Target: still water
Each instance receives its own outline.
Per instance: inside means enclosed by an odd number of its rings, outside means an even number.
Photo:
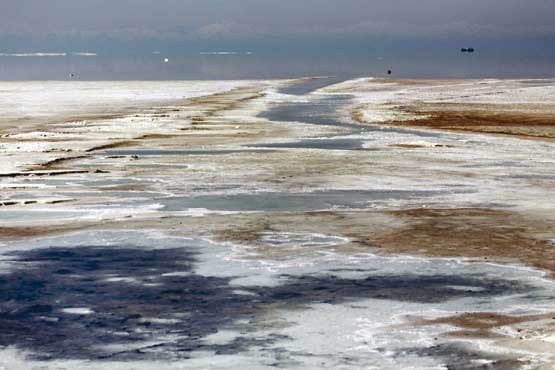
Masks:
[[[85,53],[59,50],[49,56],[37,54],[23,55],[0,54],[0,80],[64,80],[69,79],[92,80],[188,80],[252,79],[285,78],[307,76],[337,76],[343,78],[384,75],[391,69],[394,77],[429,78],[507,78],[526,77],[535,78],[555,76],[555,63],[553,57],[548,55],[502,55],[488,50],[479,50],[473,54],[463,54],[457,49],[411,54],[411,52],[390,54],[383,52],[347,49],[303,52],[240,50],[211,51],[203,52],[183,51],[175,52],[141,51],[128,55],[120,54],[116,55],[93,51]]]

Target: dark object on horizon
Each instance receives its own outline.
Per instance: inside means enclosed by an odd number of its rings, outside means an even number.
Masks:
[[[387,73],[389,75],[393,74],[392,73],[392,70],[388,70]]]
[[[70,73],[69,78],[71,79],[75,77],[76,75],[74,73]]]
[[[475,49],[473,48],[462,48],[461,51],[463,53],[474,53]]]

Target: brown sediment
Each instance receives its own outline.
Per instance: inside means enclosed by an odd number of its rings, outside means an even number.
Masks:
[[[53,160],[46,162],[40,165],[33,169],[53,169],[57,168],[62,164],[66,162],[68,162],[80,159],[87,158],[87,156],[76,156],[72,157],[65,157],[57,158]]]
[[[82,140],[75,137],[66,138],[62,137],[44,137],[26,138],[14,137],[10,135],[16,135],[20,133],[19,131],[15,134],[7,134],[3,136],[0,136],[1,142],[10,142],[19,143],[28,142],[47,141],[51,143],[59,143],[72,142]],[[46,152],[59,151],[72,151],[72,149],[51,149]],[[65,132],[55,132],[58,134],[68,134]]]
[[[173,107],[169,108],[161,107],[153,108],[155,111],[149,117],[168,117],[167,111],[180,111],[185,110],[190,107],[200,111],[200,116],[204,121],[208,117],[216,115],[222,111],[238,108],[242,103],[265,96],[260,87],[243,87],[207,96],[189,99],[184,101],[179,108]],[[66,128],[73,123],[78,123],[88,121],[93,122],[126,117],[129,115],[120,113],[118,114],[105,114],[70,116],[63,118],[52,118],[53,122],[44,128],[45,131],[50,131],[59,126]],[[84,152],[89,153],[97,151],[127,147],[137,145],[140,140],[162,140],[175,138],[182,135],[177,134],[146,134],[132,139],[108,142],[105,144],[89,148]],[[87,156],[75,156],[71,157],[56,158],[45,163],[28,167],[28,170],[34,171],[39,170],[47,170],[59,168],[65,162],[76,160]],[[22,132],[35,130],[46,122],[35,122],[37,123],[28,127],[22,126],[18,132]],[[0,177],[9,177],[30,176],[30,173],[24,173],[15,172],[0,174]],[[56,175],[52,173],[41,173],[33,172],[36,176]],[[59,137],[49,141],[60,141]],[[235,136],[240,136],[240,133],[235,135],[227,135],[230,137]],[[203,130],[211,130],[211,128],[203,128]],[[69,147],[66,152],[73,151]],[[223,137],[219,140],[224,140],[227,138]],[[75,140],[72,136],[71,142]],[[9,137],[5,140],[11,140]]]
[[[368,238],[367,242],[388,253],[415,254],[437,257],[464,257],[485,260],[490,259],[512,262],[518,262],[550,272],[551,277],[555,278],[555,250],[547,240],[535,237],[540,234],[551,234],[555,232],[553,225],[537,220],[530,220],[518,214],[500,210],[468,208],[466,209],[413,209],[388,212],[392,215],[408,221],[407,225],[374,238]]]
[[[463,329],[482,330],[489,330],[504,326],[546,318],[553,315],[546,314],[540,315],[518,316],[503,315],[503,314],[487,312],[472,312],[436,319],[420,321],[420,324],[427,325],[447,324],[456,326]]]
[[[20,172],[0,173],[0,178],[4,177],[5,178],[25,177],[36,176],[54,176],[70,174],[79,174],[90,173],[86,170],[56,170],[50,171],[46,171],[36,171]]]
[[[248,102],[265,96],[266,94],[260,91],[258,88],[247,87],[245,88],[239,88],[229,91],[208,96],[191,99],[190,103],[204,105],[205,109],[201,116],[197,116],[192,119],[193,123],[202,122],[208,118],[213,116],[221,112],[235,109]]]
[[[166,139],[178,137],[181,135],[171,134],[147,134],[136,138],[136,140],[140,140],[157,139]]]
[[[447,333],[441,336],[456,338],[467,339],[496,339],[505,337],[503,335],[486,330],[455,330]]]
[[[138,184],[127,184],[123,185],[107,186],[101,186],[95,188],[102,191],[144,191],[148,188],[144,185]]]
[[[394,108],[404,113],[416,116],[413,120],[390,121],[385,124],[409,127],[420,127],[445,130],[508,135],[526,138],[555,139],[555,113],[544,107],[549,112],[534,111],[528,107],[515,107],[523,111],[511,110],[505,107],[489,106],[482,107],[462,104],[458,106],[448,105],[429,105],[423,104],[418,106]],[[356,109],[352,115],[354,119],[360,122],[364,122],[362,109]]]
[[[9,227],[0,227],[0,240],[7,240],[42,236],[58,234],[68,232],[81,230],[91,226],[89,225],[74,225],[70,226],[66,225],[56,225],[54,226],[47,226]]]
[[[57,200],[54,200],[46,202],[44,203],[47,204],[59,204],[63,203],[72,202],[76,200],[74,199],[61,199]]]
[[[182,131],[199,130],[209,130],[206,128],[193,126],[191,127],[185,127],[179,129]],[[193,125],[195,124],[194,122]]]
[[[63,117],[65,118],[61,121],[57,120],[51,123],[71,123],[75,122],[94,121],[98,121],[118,119],[124,118],[126,116],[123,114],[94,114],[92,115],[79,115]]]
[[[88,121],[100,121],[123,118],[127,115],[120,113],[106,113],[104,114],[87,114],[79,115],[55,116],[46,118],[27,116],[14,119],[9,119],[9,123],[0,125],[0,132],[4,132],[13,133],[13,129],[17,129],[17,133],[31,132],[36,130],[38,126],[46,125],[47,130],[61,125],[69,128],[71,123],[78,123]]]
[[[102,150],[112,149],[129,146],[130,146],[136,143],[133,141],[128,140],[126,141],[121,141],[108,144],[102,145],[87,149],[85,152],[90,152]]]
[[[356,212],[348,211],[310,211],[308,212],[268,212],[253,214],[237,214],[232,217],[226,216],[209,216],[194,220],[192,231],[199,228],[195,226],[198,221],[202,224],[198,225],[207,232],[207,236],[217,240],[246,246],[251,253],[246,258],[280,260],[286,260],[291,258],[297,253],[306,253],[302,249],[278,247],[267,243],[262,238],[268,233],[278,232],[302,234],[307,233],[313,233],[344,237],[346,242],[330,246],[333,250],[344,253],[351,253],[368,252],[368,244],[357,242],[368,236],[383,232],[390,229],[395,225],[395,221],[392,217],[375,212],[367,211]],[[325,246],[321,248],[329,248]]]
[[[254,87],[239,87],[234,89],[215,94],[197,97],[188,99],[188,103],[198,104],[207,106],[207,111],[219,111],[229,109],[238,105],[239,104],[264,96],[266,94],[259,91],[261,89]],[[247,96],[237,98],[230,98],[234,95],[241,95],[243,94]]]
[[[192,118],[192,124],[204,123],[207,119],[221,112],[237,108],[242,104],[247,102],[264,96],[265,94],[260,92],[260,88],[247,87],[230,90],[216,94],[188,99],[183,106],[192,105],[204,105],[204,109],[201,115]],[[133,139],[116,142],[98,146],[85,150],[89,152],[126,147],[136,145],[138,140],[172,139],[181,136],[177,134],[146,134]],[[165,117],[169,115],[153,115],[156,117]],[[182,128],[183,132],[189,128]],[[203,130],[210,130],[210,128],[203,128]]]
[[[547,331],[553,331],[555,328],[555,312],[542,314],[518,316],[488,312],[469,312],[461,314],[434,319],[417,319],[411,318],[409,325],[414,326],[424,326],[449,325],[458,328],[446,333],[447,336],[453,337],[474,338],[478,339],[497,338],[505,337],[506,336],[493,330],[503,327],[513,327],[517,333],[524,333],[527,329],[518,327],[519,324],[526,324],[522,327],[541,327]]]
[[[261,220],[254,222],[250,222],[245,225],[240,226],[236,225],[236,227],[230,228],[223,230],[218,233],[218,237],[222,240],[229,241],[236,243],[243,244],[249,244],[258,242],[263,232],[273,231],[273,229],[270,225],[270,221],[266,220]]]
[[[350,242],[333,248],[347,253],[366,251],[382,254],[400,254],[439,257],[466,258],[470,261],[521,264],[546,271],[549,278],[555,278],[555,248],[548,242],[555,234],[555,227],[550,222],[536,219],[513,212],[502,210],[471,208],[456,208],[452,209],[414,209],[386,212],[360,211],[335,211],[284,213],[270,213],[234,216],[232,224],[226,224],[224,218],[211,227],[207,218],[205,228],[212,228],[217,239],[245,245],[258,249],[261,253],[269,258],[282,258],[280,252],[266,245],[259,239],[264,233],[273,231],[329,234],[348,238]],[[212,216],[211,220],[219,220]]]

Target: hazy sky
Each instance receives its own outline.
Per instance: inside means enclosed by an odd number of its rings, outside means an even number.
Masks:
[[[555,39],[555,1],[551,0],[0,0],[0,40],[5,46],[23,48],[38,41],[79,43],[84,46],[93,39],[98,44],[113,42],[139,43],[154,40],[170,43],[236,42],[244,43],[292,40],[305,43],[338,40],[380,39],[473,40],[486,39],[507,40],[536,40]]]

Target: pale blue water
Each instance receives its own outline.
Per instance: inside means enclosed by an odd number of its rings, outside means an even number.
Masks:
[[[433,49],[420,51],[408,50],[397,50],[393,52],[373,50],[361,48],[352,47],[345,50],[335,49],[300,51],[281,50],[272,52],[253,49],[248,52],[241,50],[235,54],[211,55],[189,50],[154,53],[150,50],[140,50],[131,55],[110,55],[99,51],[97,56],[82,56],[69,54],[65,56],[31,57],[0,56],[0,80],[67,80],[73,74],[72,79],[89,80],[181,80],[258,79],[329,75],[344,78],[363,76],[384,76],[390,68],[394,77],[437,78],[509,77],[526,77],[535,78],[555,76],[555,58],[549,53],[528,53],[515,51],[513,55],[502,54],[486,49],[478,49],[474,55],[461,54],[458,48]]]

